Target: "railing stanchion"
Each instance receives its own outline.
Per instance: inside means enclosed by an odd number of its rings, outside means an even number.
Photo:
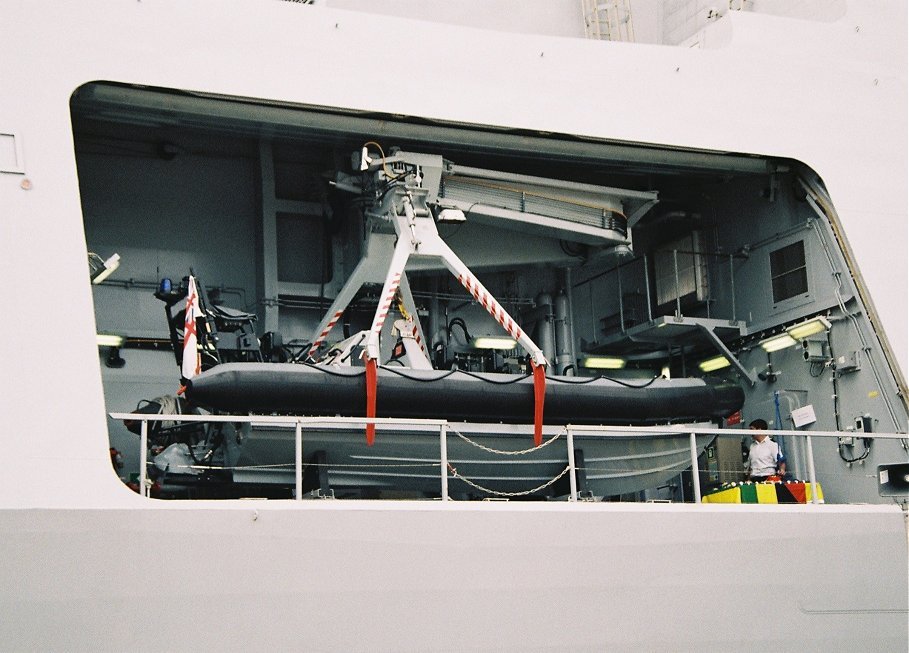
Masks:
[[[697,459],[697,450],[696,433],[692,432],[690,435],[690,448],[692,467],[691,465],[692,475],[692,483],[694,495],[694,502],[698,504],[701,503],[701,491],[699,473]]]
[[[295,424],[295,500],[302,500],[303,477],[302,464],[302,424],[298,419]]]
[[[572,501],[577,501],[578,497],[577,492],[577,484],[573,434],[571,426],[566,427],[568,452],[569,474],[570,493],[569,500]]]
[[[808,461],[809,475],[809,480],[811,485],[812,497],[812,504],[819,504],[818,497],[816,476],[813,453],[812,440],[810,435],[806,435],[806,445]]]
[[[140,452],[140,462],[139,479],[140,495],[144,497],[148,497],[147,486],[147,451],[148,429],[148,421],[143,419],[141,423]]]
[[[448,478],[447,473],[448,465],[447,442],[447,423],[440,425],[440,463],[441,485],[441,501],[449,501],[448,490]]]

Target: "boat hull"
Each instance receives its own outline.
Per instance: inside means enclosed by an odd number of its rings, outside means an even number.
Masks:
[[[321,471],[329,489],[343,494],[346,490],[419,493],[424,496],[441,495],[440,428],[378,424],[374,445],[366,446],[363,429],[341,424],[326,424],[302,429],[302,455],[308,469]],[[458,498],[478,497],[563,496],[569,492],[567,432],[565,428],[547,427],[542,448],[533,448],[532,426],[450,423],[446,429],[449,495]],[[661,486],[691,467],[691,437],[686,430],[648,434],[599,431],[572,434],[579,491],[597,496],[623,495]],[[229,466],[235,483],[269,483],[294,485],[295,427],[253,422],[244,429]],[[698,456],[713,436],[702,435],[695,438]]]
[[[543,422],[547,424],[650,424],[722,419],[741,408],[745,398],[741,387],[735,382],[698,379],[655,379],[648,381],[621,382],[604,378],[547,377]],[[274,412],[311,415],[365,416],[366,384],[364,368],[329,368],[310,365],[255,363],[228,363],[212,368],[189,382],[186,395],[196,404],[230,412]],[[401,369],[386,366],[378,368],[377,417],[392,417],[449,419],[458,421],[526,423],[532,421],[534,402],[533,378],[499,374]]]

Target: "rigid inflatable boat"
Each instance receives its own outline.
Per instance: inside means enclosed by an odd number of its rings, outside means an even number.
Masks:
[[[623,381],[601,377],[591,378],[552,376],[546,379],[544,423],[549,424],[643,424],[722,419],[740,409],[744,401],[744,392],[736,382],[694,378]],[[364,368],[272,363],[226,363],[207,370],[187,383],[186,396],[195,404],[229,412],[286,413],[321,415],[364,416],[367,379]],[[422,370],[382,366],[378,367],[376,417],[430,418],[477,422],[527,422],[532,420],[534,401],[533,376],[458,371]]]

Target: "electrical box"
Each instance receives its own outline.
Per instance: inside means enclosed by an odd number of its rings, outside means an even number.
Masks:
[[[837,372],[844,373],[859,371],[861,368],[861,359],[859,351],[854,351],[844,355],[838,356],[835,361]]]
[[[827,361],[826,350],[826,343],[820,340],[803,339],[801,342],[803,350],[803,354],[804,360],[811,362]]]

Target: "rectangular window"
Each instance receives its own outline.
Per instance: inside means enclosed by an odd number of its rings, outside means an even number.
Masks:
[[[803,241],[798,241],[783,248],[770,252],[770,266],[773,298],[774,304],[804,294],[808,293],[808,283],[806,261]]]

